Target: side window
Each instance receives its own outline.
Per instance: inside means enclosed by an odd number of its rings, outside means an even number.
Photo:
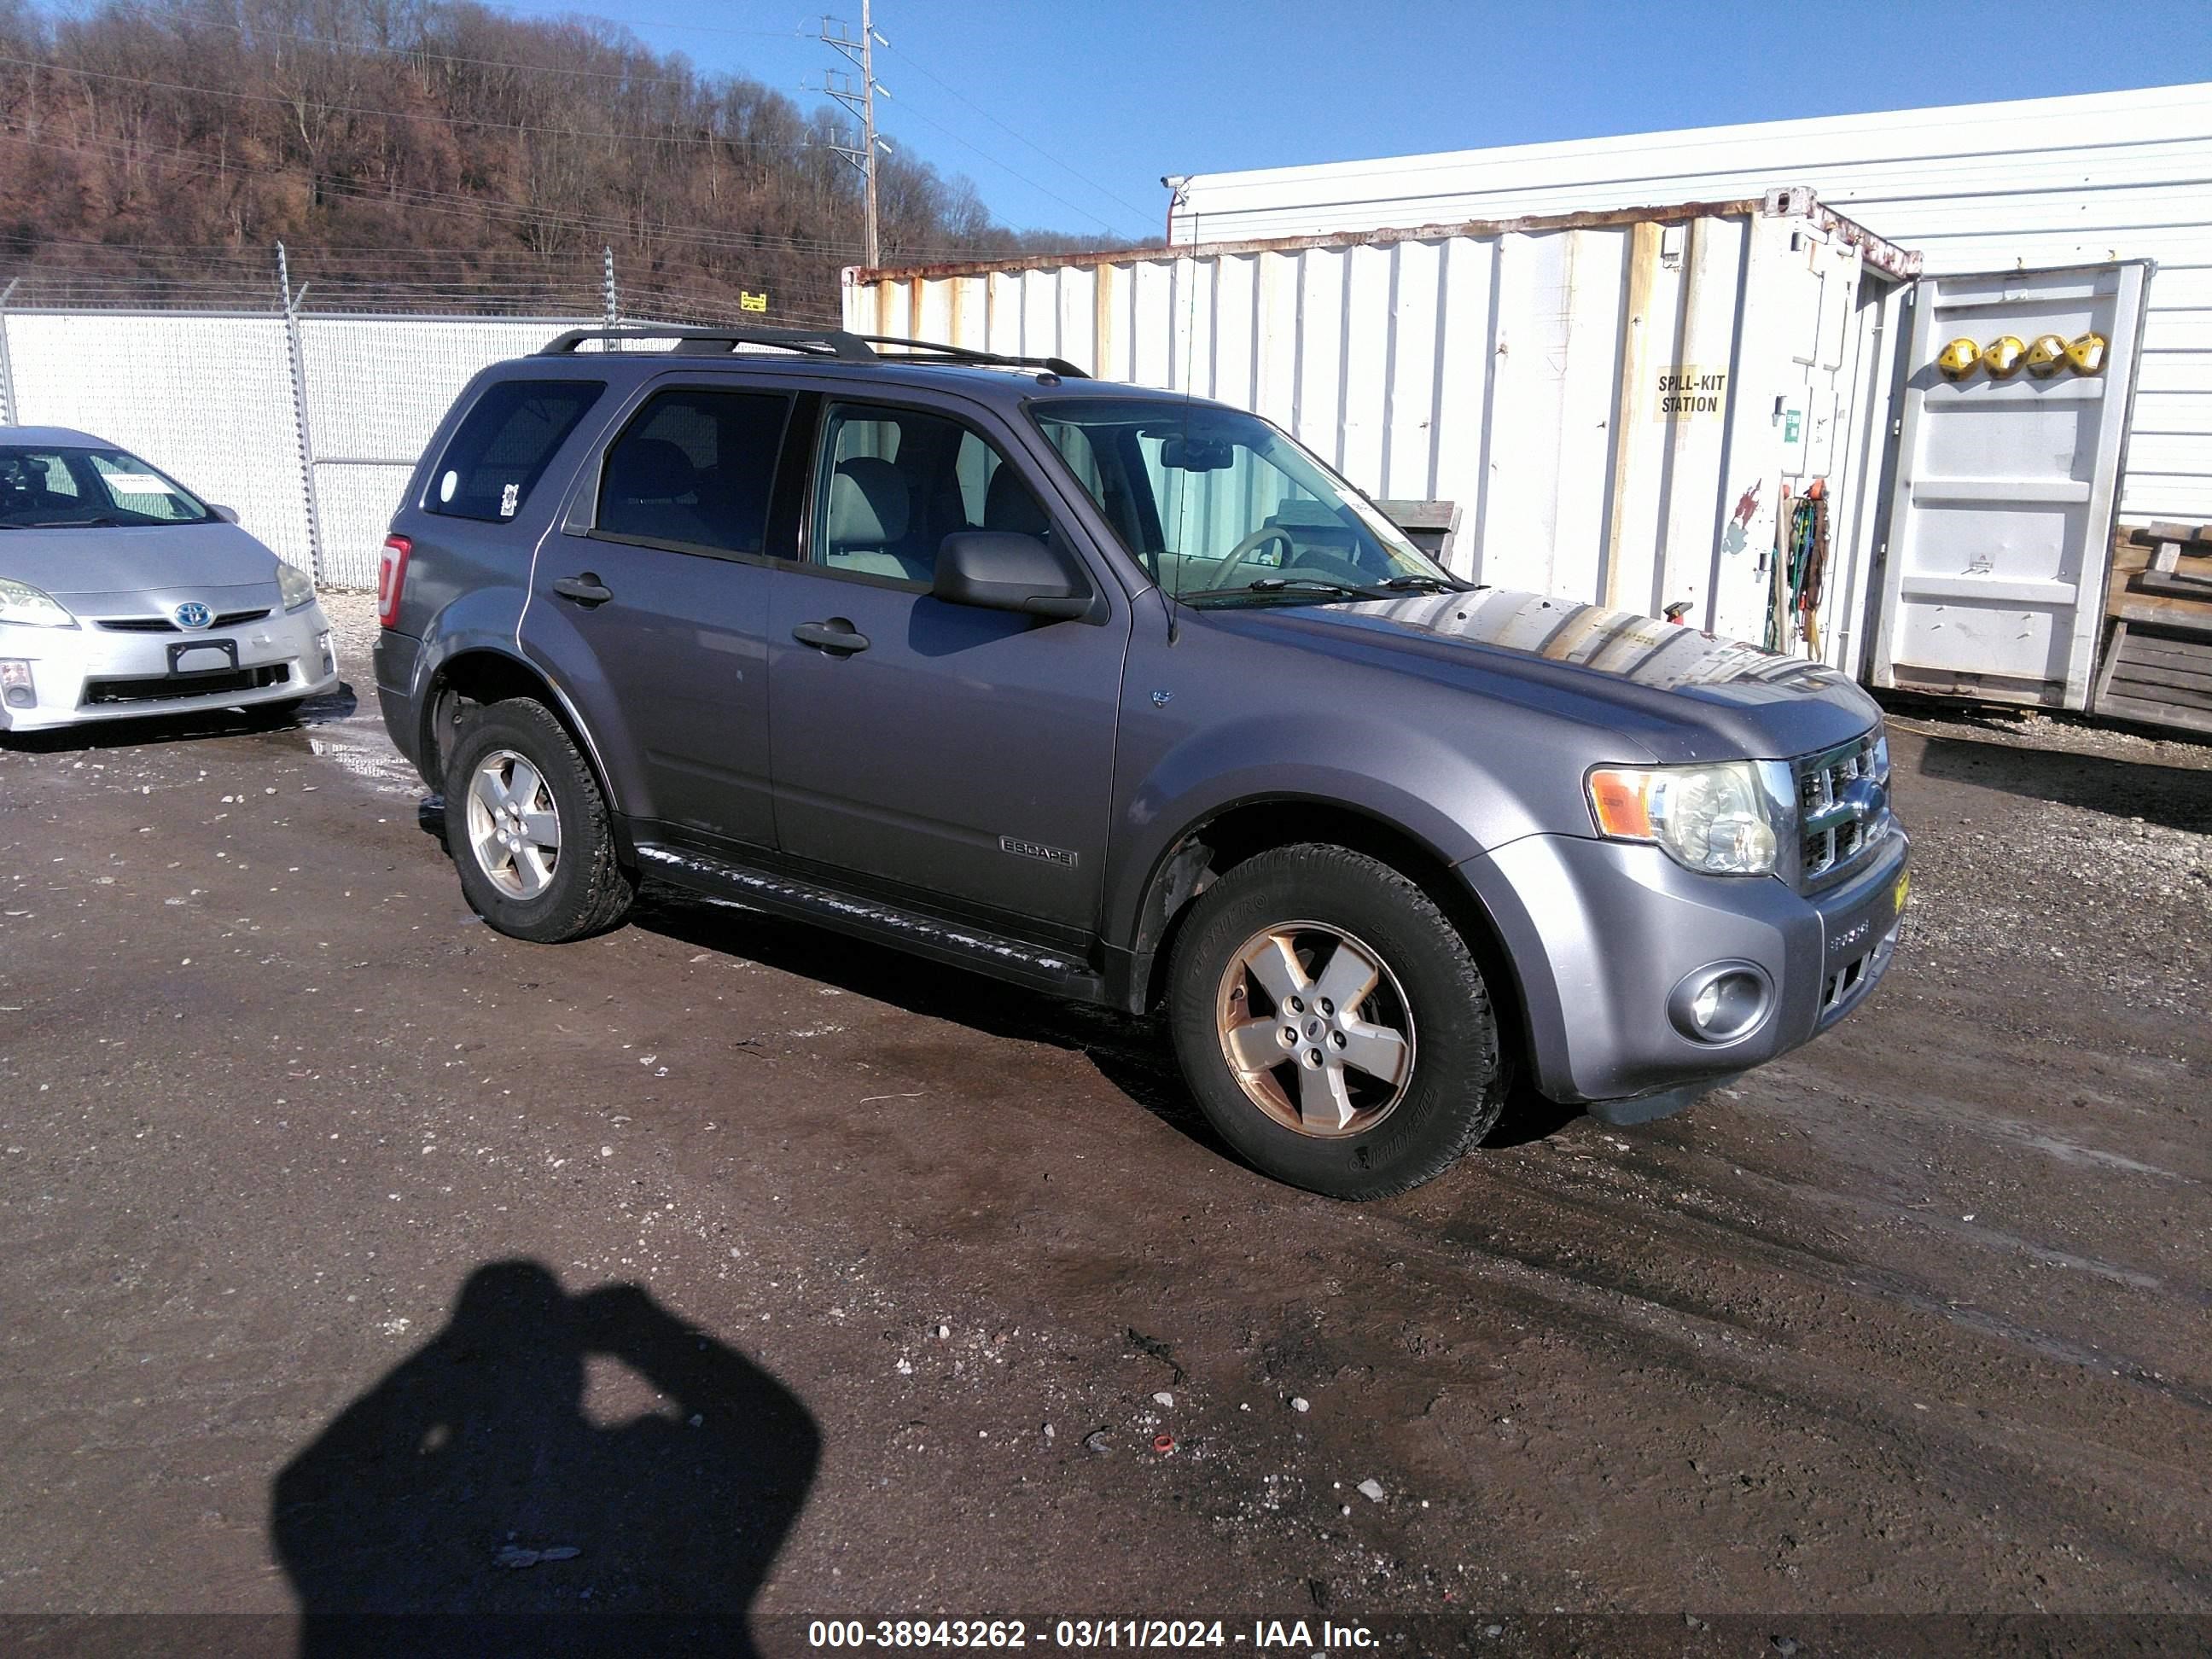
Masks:
[[[765,529],[791,398],[784,395],[681,389],[659,392],[647,402],[610,447],[602,470],[594,533],[717,552],[757,554],[764,551]]]
[[[937,550],[945,536],[971,528],[1005,531],[1049,538],[1050,519],[1019,473],[993,444],[955,419],[916,411],[847,404],[832,406],[823,428],[822,462],[817,477],[814,544],[817,559],[829,568],[927,584],[933,574]]]
[[[494,521],[512,520],[563,441],[605,389],[605,382],[520,380],[488,386],[460,424],[433,476],[426,508],[440,514]]]

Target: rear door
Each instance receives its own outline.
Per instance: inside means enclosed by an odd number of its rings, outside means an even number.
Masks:
[[[815,445],[805,560],[775,574],[769,638],[776,827],[781,849],[850,881],[921,905],[1085,933],[1095,927],[1111,789],[1115,735],[1129,617],[1121,592],[1091,561],[1089,579],[1107,601],[1102,621],[1057,621],[940,602],[927,591],[942,537],[967,527],[1040,533],[1066,544],[1067,529],[1047,506],[1054,494],[1008,457],[1022,453],[983,411],[961,404],[827,399]],[[823,630],[848,637],[825,647]]]
[[[2086,708],[2104,605],[2113,524],[2148,267],[2135,263],[2043,270],[1923,278],[1915,295],[1873,677],[1875,685],[2078,709]]]
[[[780,518],[770,510],[777,466],[793,400],[788,394],[715,380],[669,380],[651,384],[617,424],[602,453],[583,469],[562,520],[538,556],[523,637],[532,656],[562,667],[562,680],[602,747],[626,757],[629,777],[622,805],[644,839],[667,832],[765,847],[775,842],[769,783],[768,690],[764,647],[771,571],[797,551],[796,509]]]

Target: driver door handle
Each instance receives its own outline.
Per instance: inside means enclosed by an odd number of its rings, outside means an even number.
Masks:
[[[833,618],[827,622],[802,623],[795,626],[791,632],[795,640],[837,655],[851,655],[867,649],[871,641],[844,618]]]
[[[584,605],[588,608],[611,600],[613,597],[612,590],[599,583],[595,573],[587,572],[580,576],[556,579],[550,584],[553,592]]]

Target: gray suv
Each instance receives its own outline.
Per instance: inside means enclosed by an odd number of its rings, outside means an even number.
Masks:
[[[447,840],[469,902],[495,927],[525,940],[567,941],[617,924],[645,875],[1024,985],[1139,1015],[1162,1005],[1191,1092],[1230,1146],[1280,1180],[1346,1199],[1389,1194],[1434,1176],[1494,1127],[1512,1077],[1616,1124],[1654,1117],[1809,1039],[1864,1000],[1891,958],[1908,882],[1878,708],[1838,673],[1642,616],[1468,585],[1425,556],[1360,493],[1265,420],[1206,400],[1088,380],[1073,365],[824,331],[580,330],[474,380],[428,445],[385,547],[375,674],[389,731],[446,805]]]

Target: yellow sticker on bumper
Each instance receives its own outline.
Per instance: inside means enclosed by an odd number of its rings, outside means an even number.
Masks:
[[[1899,876],[1893,891],[1893,910],[1900,915],[1905,908],[1911,887],[1911,873],[1909,870]]]

